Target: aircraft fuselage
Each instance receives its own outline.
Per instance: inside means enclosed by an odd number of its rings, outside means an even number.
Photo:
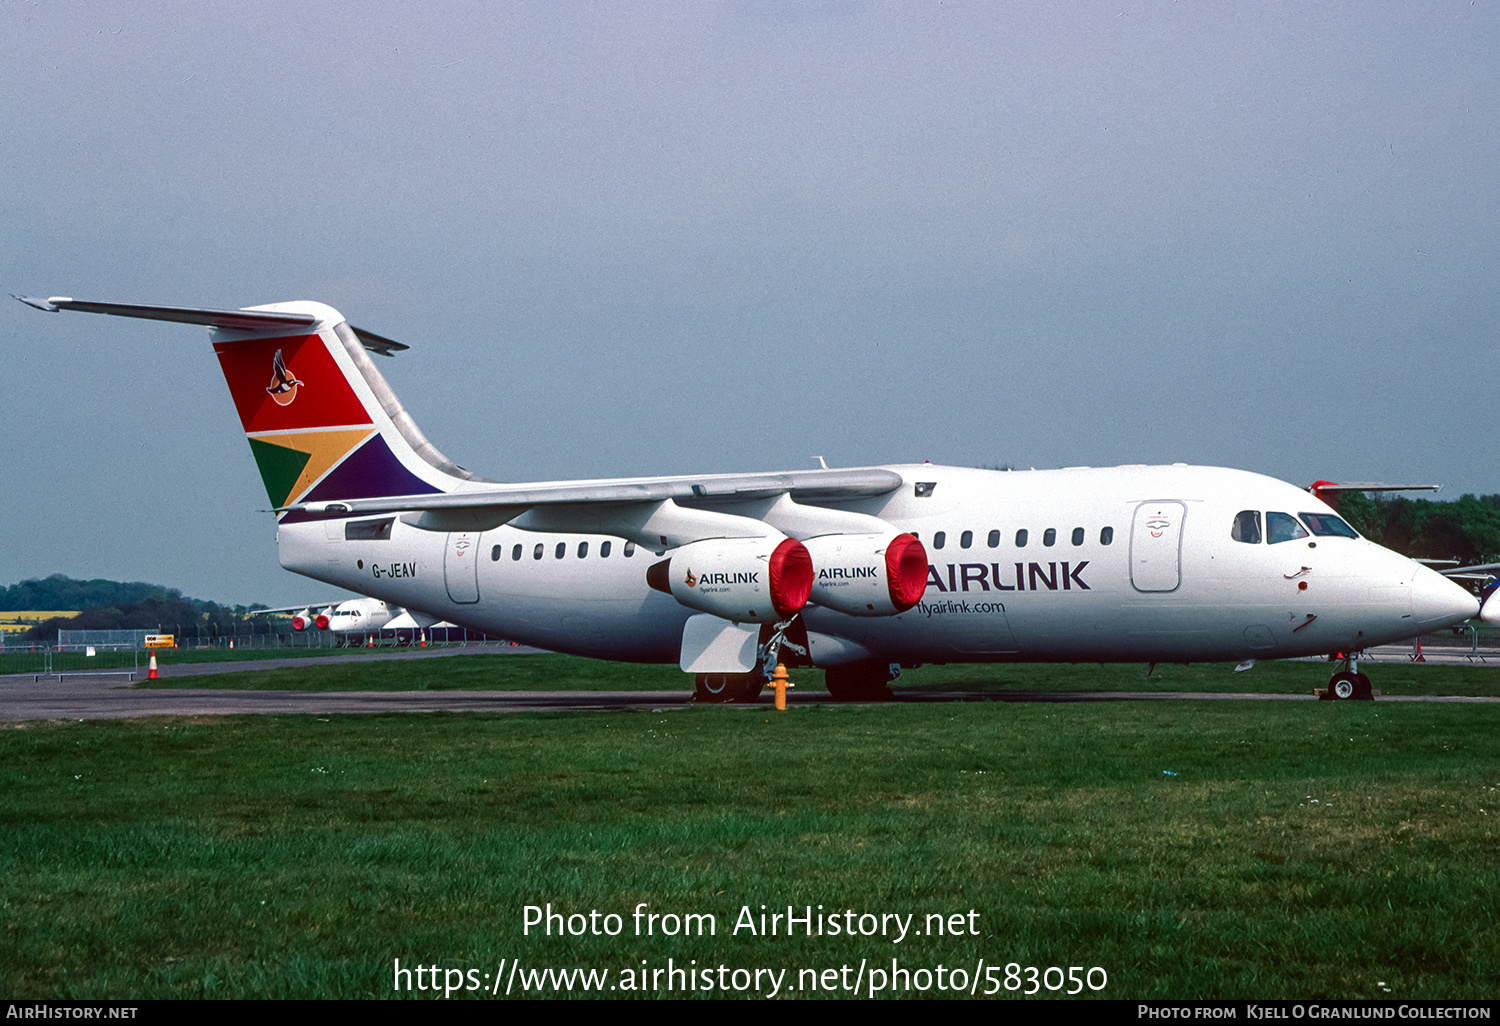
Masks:
[[[1477,602],[1437,573],[1362,538],[1312,533],[1305,517],[1332,513],[1304,490],[1254,473],[1190,465],[1002,472],[919,464],[889,466],[905,483],[887,495],[827,506],[875,516],[920,538],[929,560],[926,591],[917,605],[897,615],[861,618],[812,604],[802,611],[817,666],[874,660],[905,663],[985,661],[1203,661],[1327,654],[1405,639],[1473,615]],[[617,536],[528,530],[525,515],[495,530],[445,533],[417,528],[397,517],[332,518],[279,525],[280,560],[287,569],[485,632],[556,651],[632,661],[676,662],[690,609],[646,583],[646,569],[672,553],[638,547]],[[1257,539],[1236,536],[1236,517],[1254,512]],[[1289,527],[1300,535],[1273,541],[1271,523]]]

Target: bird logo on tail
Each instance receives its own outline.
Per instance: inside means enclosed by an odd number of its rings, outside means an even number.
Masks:
[[[278,405],[285,407],[289,405],[295,400],[299,386],[305,384],[291,375],[285,363],[282,350],[277,349],[273,361],[273,377],[266,391]]]

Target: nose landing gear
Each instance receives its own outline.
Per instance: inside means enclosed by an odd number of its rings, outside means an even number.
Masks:
[[[1358,671],[1356,657],[1352,654],[1338,653],[1334,658],[1342,663],[1343,668],[1335,672],[1329,681],[1329,687],[1326,691],[1319,689],[1314,692],[1322,700],[1373,700],[1374,695],[1369,677]]]

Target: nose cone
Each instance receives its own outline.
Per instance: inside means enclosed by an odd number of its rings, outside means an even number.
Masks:
[[[1413,617],[1419,627],[1424,630],[1450,625],[1477,616],[1480,606],[1478,599],[1458,585],[1426,567],[1421,567],[1412,580],[1412,605]]]

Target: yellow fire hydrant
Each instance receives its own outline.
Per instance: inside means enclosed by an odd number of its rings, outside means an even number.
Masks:
[[[786,711],[786,689],[795,686],[789,682],[787,672],[783,664],[778,663],[773,673],[772,685],[775,690],[775,708],[780,711]]]

